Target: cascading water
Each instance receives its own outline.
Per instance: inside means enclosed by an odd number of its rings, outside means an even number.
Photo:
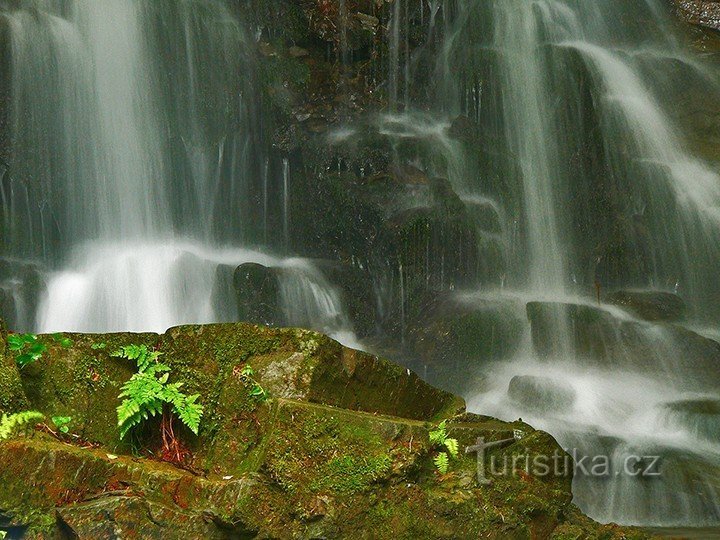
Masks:
[[[697,87],[717,99],[720,94],[718,80],[703,63],[686,52],[663,2],[585,2],[570,0],[460,2],[445,38],[437,70],[442,79],[442,110],[476,119],[486,142],[515,183],[506,191],[477,182],[476,195],[496,199],[522,230],[511,251],[516,270],[510,270],[509,285],[520,293],[484,291],[463,301],[484,305],[488,300],[518,306],[518,318],[523,318],[527,301],[593,304],[591,297],[619,284],[681,292],[697,309],[696,320],[717,321],[717,268],[719,239],[720,177],[717,166],[688,144],[694,127],[675,113],[681,93]],[[666,460],[661,478],[637,479],[613,468],[610,478],[599,479],[580,474],[575,479],[576,502],[590,515],[602,521],[670,526],[720,524],[720,445],[704,436],[702,426],[715,425],[718,387],[707,383],[707,372],[692,365],[704,365],[672,330],[635,321],[610,323],[616,329],[603,338],[618,344],[612,355],[612,365],[598,365],[573,342],[574,325],[565,308],[545,311],[550,322],[551,356],[538,357],[527,334],[513,360],[488,366],[478,390],[468,390],[472,409],[510,419],[520,417],[555,434],[566,448],[577,448],[581,456],[611,455],[615,464],[632,455],[661,455]],[[551,401],[547,408],[525,402],[512,390],[529,382]],[[596,247],[612,243],[619,230],[627,243],[621,256]],[[588,308],[621,322],[629,315],[604,306]],[[638,354],[638,342],[654,352],[649,359]],[[597,191],[604,191],[604,202],[598,204]],[[654,250],[645,247],[651,237]],[[629,337],[627,328],[639,328]]]
[[[10,160],[13,165],[3,184],[4,243],[8,254],[27,257],[49,267],[46,288],[33,323],[14,280],[6,281],[18,329],[93,331],[140,330],[162,331],[175,324],[210,322],[233,318],[233,290],[214,295],[219,286],[217,267],[253,262],[284,268],[281,279],[287,323],[315,327],[356,345],[354,335],[335,292],[310,263],[298,260],[288,263],[259,251],[220,247],[222,240],[253,242],[267,235],[269,167],[254,121],[256,98],[246,63],[250,61],[245,32],[224,1],[199,2],[194,0],[133,2],[110,0],[47,2],[26,0],[0,10],[0,27],[8,35],[10,61],[9,85],[12,98]],[[264,190],[263,227],[254,227],[247,200],[255,178],[261,176]],[[289,162],[284,161],[281,172],[283,249],[288,249]]]
[[[370,14],[355,18],[355,2],[322,3],[333,23],[316,28],[323,36],[339,26],[334,57],[339,93],[328,108],[316,88],[308,93],[322,102],[307,111],[289,99],[279,108],[293,126],[277,139],[256,78],[281,56],[280,71],[310,53],[295,44],[257,43],[232,0],[0,0],[1,91],[11,97],[0,110],[0,190],[3,257],[0,261],[0,308],[16,329],[44,331],[161,331],[175,324],[237,320],[241,311],[237,283],[270,282],[281,324],[311,327],[359,347],[347,309],[353,299],[379,320],[364,325],[396,334],[394,345],[407,352],[416,339],[421,295],[439,292],[490,320],[496,310],[524,325],[512,335],[511,358],[461,369],[472,409],[512,420],[520,415],[584,455],[664,455],[662,477],[645,482],[622,475],[599,479],[581,475],[575,478],[575,499],[588,514],[603,521],[663,525],[720,525],[720,449],[716,440],[720,409],[712,343],[678,325],[649,323],[596,299],[611,289],[638,288],[679,292],[695,310],[685,325],[716,339],[720,289],[720,180],[717,158],[701,144],[704,135],[685,101],[720,100],[720,81],[701,59],[690,53],[663,0],[474,0],[388,1],[383,22]],[[387,101],[382,113],[346,121],[333,108],[363,109],[352,86],[365,77]],[[330,280],[328,268],[293,254],[334,258],[347,274]],[[373,202],[342,223],[342,206],[355,197]],[[582,316],[598,323],[586,349],[577,337]],[[350,80],[352,59],[377,66]],[[326,217],[306,207],[330,195]],[[386,32],[383,46],[362,40],[366,32]],[[342,156],[328,164],[313,145],[319,138],[328,154]],[[285,81],[270,90],[279,101],[289,93]],[[492,348],[502,340],[493,324],[486,338]],[[415,81],[415,71],[424,73],[429,101]],[[544,395],[545,407],[527,403],[527,395]],[[482,289],[458,293],[469,283]],[[416,32],[418,14],[425,36]]]

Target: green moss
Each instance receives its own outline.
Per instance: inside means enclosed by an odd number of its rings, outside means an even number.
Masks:
[[[369,489],[372,484],[385,477],[391,466],[391,458],[387,455],[383,455],[367,457],[347,455],[331,459],[321,470],[321,477],[317,479],[311,484],[310,489],[318,491],[328,491],[334,494],[349,495]]]

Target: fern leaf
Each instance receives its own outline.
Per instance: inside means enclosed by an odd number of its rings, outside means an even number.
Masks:
[[[457,459],[458,455],[459,444],[457,439],[451,438],[446,438],[444,442],[445,447],[452,458]]]
[[[443,452],[439,452],[435,457],[433,461],[438,471],[443,475],[447,473],[449,468],[449,459],[447,453]]]
[[[36,411],[25,411],[9,415],[3,414],[0,420],[0,441],[10,438],[15,432],[19,428],[33,422],[39,422],[44,419],[44,415]]]
[[[436,446],[442,446],[447,438],[446,426],[446,422],[447,421],[443,420],[436,429],[429,432],[429,437],[431,445]]]

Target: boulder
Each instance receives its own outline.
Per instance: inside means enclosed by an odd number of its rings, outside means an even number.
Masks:
[[[172,328],[165,335],[147,334],[63,334],[72,344],[65,348],[49,335],[38,337],[49,348],[41,359],[22,369],[20,378],[29,407],[50,416],[72,416],[73,431],[85,440],[102,444],[114,451],[122,448],[115,425],[119,388],[136,370],[134,362],[110,355],[124,345],[139,344],[161,351],[164,361],[172,366],[174,376],[184,381],[188,393],[199,393],[204,396],[208,414],[217,417],[216,430],[225,425],[229,430],[237,420],[234,412],[249,407],[238,369],[248,363],[254,368],[257,381],[275,396],[379,414],[393,414],[416,420],[430,420],[464,408],[463,400],[429,386],[410,371],[371,355],[348,349],[327,337],[313,332],[291,329],[275,329],[243,323],[221,324]],[[200,437],[198,460],[214,453],[215,430]],[[7,354],[7,360],[13,362],[17,353]]]
[[[343,304],[358,336],[361,338],[372,334],[377,330],[378,310],[375,286],[371,275],[367,270],[354,265],[325,260],[318,260],[313,262],[330,284],[341,291]]]
[[[258,324],[277,325],[284,325],[284,319],[279,298],[280,290],[280,285],[276,269],[267,267],[257,263],[246,263],[237,267],[234,272],[233,283],[237,298],[239,320]]]
[[[478,441],[508,441],[487,453],[502,462],[534,462],[534,457],[563,453],[552,437],[521,422],[509,423],[461,412],[462,399],[427,385],[410,371],[367,354],[352,351],[315,332],[291,329],[274,329],[241,323],[177,327],[160,336],[148,334],[68,335],[73,344],[50,348],[33,367],[48,374],[22,372],[31,407],[48,414],[73,414],[72,434],[84,434],[79,445],[71,435],[59,440],[42,431],[0,442],[0,529],[23,533],[28,538],[68,537],[86,539],[140,535],[144,538],[403,538],[549,537],[557,528],[580,527],[585,534],[612,537],[613,530],[584,519],[571,502],[572,469],[516,471],[516,467],[492,471],[489,485],[476,482],[476,455],[461,450]],[[153,438],[147,437],[134,453],[114,436],[118,386],[134,371],[127,362],[107,356],[106,352],[129,342],[155,346],[172,367],[172,379],[184,382],[187,392],[199,392],[205,409],[199,438],[184,431],[178,433],[194,452],[182,468],[157,460],[150,452]],[[462,448],[446,475],[439,475],[432,461],[440,449],[430,444],[430,432],[446,419],[448,436],[457,439]],[[252,397],[237,368],[250,364],[269,397],[263,402]]]
[[[608,303],[622,307],[638,317],[648,321],[669,321],[671,322],[680,320],[685,316],[686,308],[684,301],[677,295],[672,293],[657,291],[617,291],[610,294],[606,300]]]
[[[567,411],[573,407],[577,397],[573,388],[547,377],[526,376],[514,376],[509,383],[508,393],[509,397],[529,411],[536,412],[544,412],[556,410]]]

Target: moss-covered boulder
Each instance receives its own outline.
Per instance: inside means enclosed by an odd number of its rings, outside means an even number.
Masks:
[[[19,371],[14,357],[7,349],[7,330],[4,321],[0,318],[0,414],[26,409],[28,405],[21,383]]]
[[[22,369],[20,374],[22,385],[30,409],[39,411],[49,417],[64,416],[72,418],[71,429],[84,440],[101,443],[113,450],[120,444],[119,434],[116,427],[117,421],[116,408],[119,404],[118,396],[121,386],[137,370],[133,361],[110,356],[122,346],[129,344],[143,344],[153,348],[158,342],[157,334],[76,334],[68,333],[62,335],[70,341],[65,345],[51,336],[38,336],[48,349],[40,359]],[[20,352],[14,352],[9,355],[14,359]]]
[[[556,538],[566,530],[581,530],[585,538],[628,538],[628,531],[598,525],[582,517],[571,502],[572,465],[569,460],[550,471],[522,466],[537,457],[566,456],[552,437],[521,422],[509,423],[462,412],[463,400],[424,383],[414,373],[376,357],[348,349],[317,333],[295,329],[272,329],[244,323],[176,327],[163,334],[64,335],[72,341],[47,339],[48,351],[21,375],[30,406],[49,415],[72,415],[71,434],[52,437],[44,430],[0,442],[0,528],[32,538],[388,538]],[[200,392],[205,411],[198,438],[183,430],[176,431],[190,451],[180,467],[159,461],[153,451],[153,421],[136,435],[134,451],[118,443],[115,412],[119,387],[135,370],[130,362],[107,354],[128,343],[144,344],[162,352],[173,380],[184,383],[186,392]],[[443,448],[430,443],[430,434],[445,419],[447,435],[458,440],[461,451],[442,475],[433,460]],[[506,465],[487,470],[489,483],[477,481],[477,455],[463,450],[481,440],[502,442],[486,452],[486,458]],[[267,393],[267,399],[258,399],[250,390],[259,383]],[[252,381],[242,369],[252,365]]]

